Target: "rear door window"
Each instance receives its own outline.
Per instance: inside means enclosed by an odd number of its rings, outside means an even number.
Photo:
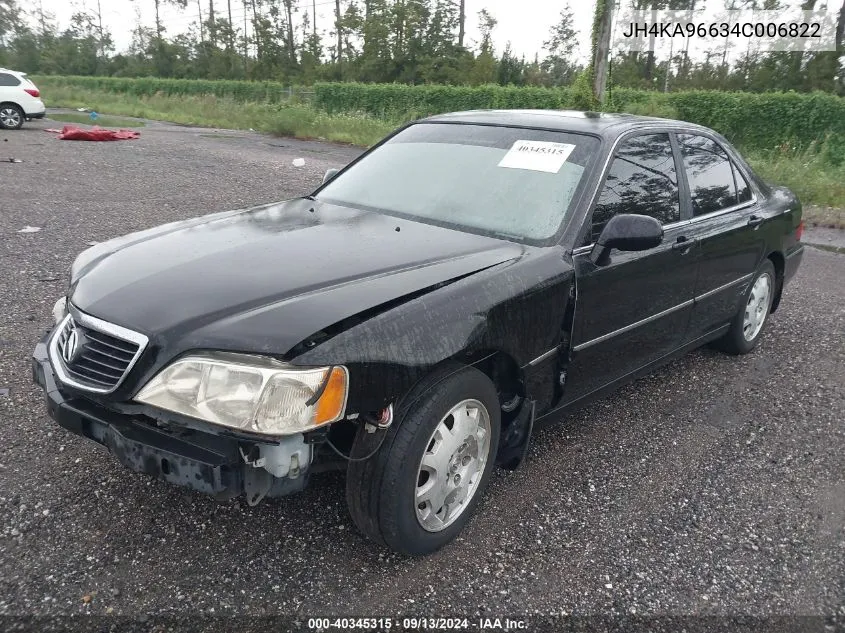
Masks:
[[[700,135],[677,134],[685,171],[689,185],[693,215],[698,216],[722,210],[751,199],[751,193],[747,182],[735,168],[725,150],[712,139]],[[740,183],[740,195],[737,194],[737,183]]]

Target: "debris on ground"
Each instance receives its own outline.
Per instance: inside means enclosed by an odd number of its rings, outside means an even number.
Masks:
[[[24,162],[22,160],[11,157],[2,162],[16,163],[20,163]]]
[[[295,158],[292,162],[293,166],[298,167],[303,167],[305,164],[305,159],[303,158]]]
[[[26,226],[23,228],[16,232],[21,233],[35,233],[40,231],[42,227]]]
[[[60,130],[50,129],[46,131],[59,132],[58,140],[100,141],[105,141],[128,140],[140,138],[140,132],[125,129],[115,130],[108,129],[95,126],[89,129],[85,129],[70,125],[66,125]]]

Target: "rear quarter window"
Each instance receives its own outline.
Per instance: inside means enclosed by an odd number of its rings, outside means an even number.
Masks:
[[[736,164],[733,164],[734,174],[737,190],[737,203],[743,203],[751,200],[752,196],[751,190],[748,182],[743,175],[741,171],[737,168]]]
[[[0,73],[0,86],[4,86],[8,87],[13,86],[18,86],[21,84],[20,80],[16,77],[8,73]]]

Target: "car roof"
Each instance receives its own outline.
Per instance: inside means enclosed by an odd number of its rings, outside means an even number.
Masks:
[[[514,110],[477,110],[440,114],[422,120],[425,122],[438,122],[493,125],[511,127],[537,128],[579,133],[591,133],[606,137],[615,137],[630,129],[654,125],[706,130],[700,126],[685,122],[667,119],[620,113],[603,113],[587,111],[524,109]]]

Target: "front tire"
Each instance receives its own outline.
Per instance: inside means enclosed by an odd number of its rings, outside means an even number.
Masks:
[[[425,378],[402,400],[395,420],[376,455],[365,461],[351,462],[348,469],[346,495],[353,522],[370,538],[406,555],[424,555],[435,551],[454,539],[461,531],[477,505],[489,481],[498,447],[500,428],[500,412],[497,392],[489,378],[477,369],[449,363]],[[372,444],[381,440],[380,433],[369,434],[360,429],[351,457],[365,456],[372,451]]]
[[[738,311],[732,322],[729,330],[723,338],[717,341],[717,345],[721,350],[734,355],[747,354],[755,348],[765,328],[777,287],[777,279],[774,266],[770,260],[766,258],[754,275]]]
[[[0,105],[0,128],[5,129],[17,129],[21,128],[25,119],[25,115],[20,107],[12,103],[4,103]]]

